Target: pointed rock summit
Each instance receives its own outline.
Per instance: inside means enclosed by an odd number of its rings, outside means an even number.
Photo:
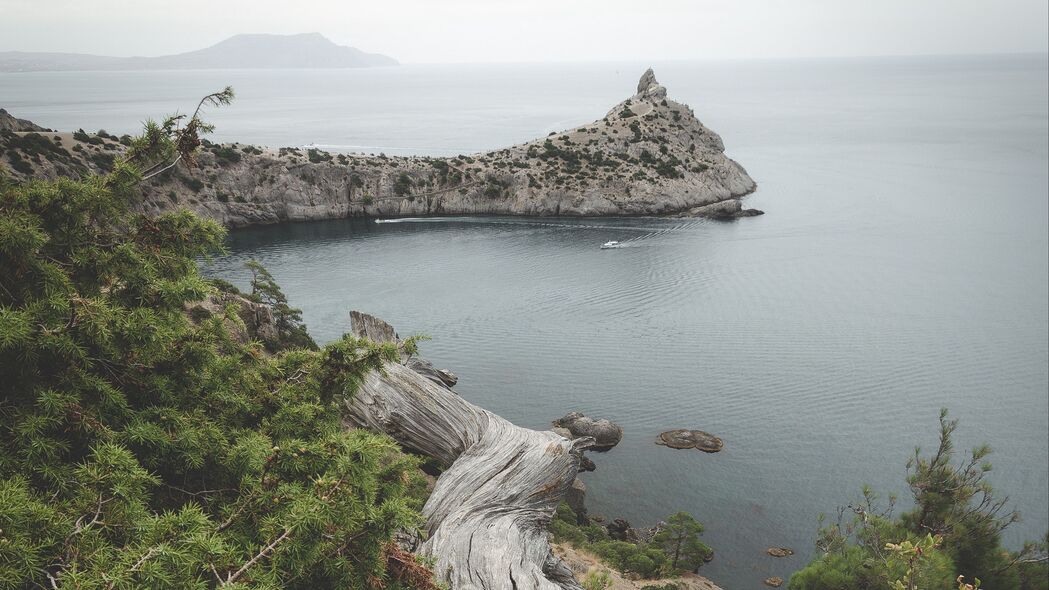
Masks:
[[[640,78],[637,89],[637,95],[661,100],[665,98],[667,93],[666,88],[660,84],[656,79],[652,68],[648,68]]]

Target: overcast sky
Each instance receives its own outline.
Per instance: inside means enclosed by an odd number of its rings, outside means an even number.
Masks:
[[[1049,51],[1049,2],[1045,0],[511,0],[233,0],[0,0],[0,50],[57,51],[114,55],[160,55],[202,48],[237,33],[258,32],[283,33],[320,32],[339,43],[389,55],[403,62],[460,62],[642,60],[1036,52]]]

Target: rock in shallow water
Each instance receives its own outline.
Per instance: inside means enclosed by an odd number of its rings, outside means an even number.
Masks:
[[[787,557],[792,555],[795,553],[792,549],[784,547],[771,547],[767,549],[768,555],[775,557]]]
[[[606,451],[614,447],[621,441],[623,433],[622,428],[616,424],[606,419],[594,419],[577,412],[570,412],[563,417],[553,422],[554,431],[560,433],[559,429],[567,430],[572,436],[567,438],[580,438],[586,436],[592,437],[596,442],[590,449],[596,451]]]
[[[706,432],[697,430],[677,429],[661,433],[655,443],[672,448],[679,449],[694,448],[709,453],[719,452],[723,447],[723,441],[718,437]]]

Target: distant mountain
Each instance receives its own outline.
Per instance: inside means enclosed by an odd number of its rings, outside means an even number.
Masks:
[[[117,57],[64,53],[30,52],[0,52],[0,72],[101,70],[180,69],[352,68],[397,65],[397,61],[385,55],[364,52],[356,48],[338,45],[318,33],[290,35],[254,34],[237,35],[204,49],[180,54],[154,57]]]

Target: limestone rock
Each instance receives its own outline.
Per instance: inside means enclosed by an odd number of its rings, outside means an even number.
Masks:
[[[577,412],[570,412],[563,417],[553,422],[553,427],[564,428],[570,432],[571,438],[592,437],[595,442],[591,450],[598,451],[606,451],[612,448],[621,441],[623,433],[622,428],[616,424],[606,419],[594,419]]]
[[[757,188],[745,169],[726,155],[722,138],[704,125],[687,105],[671,100],[650,71],[638,83],[638,93],[609,109],[607,115],[590,123],[503,149],[453,158],[380,156],[329,153],[314,149],[282,148],[276,149],[238,144],[207,144],[197,156],[193,170],[181,165],[144,186],[139,210],[149,216],[185,208],[230,227],[352,217],[467,215],[575,216],[655,216],[683,214],[724,219],[756,214],[739,206],[738,199]],[[11,171],[15,181],[28,177],[53,178],[74,170],[104,171],[92,155],[103,151],[118,156],[127,148],[110,137],[73,138],[71,133],[59,133],[62,150],[42,155],[40,159],[21,153],[31,171]],[[24,149],[11,137],[0,136],[0,151]]]
[[[3,108],[0,108],[0,131],[23,132],[41,132],[49,130],[39,126],[28,120],[16,118]]]
[[[709,433],[697,430],[677,429],[661,433],[657,439],[656,444],[676,449],[694,448],[709,453],[719,452],[723,447],[723,441],[719,438]]]
[[[637,89],[637,95],[654,100],[660,101],[666,98],[667,92],[666,88],[660,84],[656,79],[652,68],[648,68],[640,78]]]
[[[681,216],[696,217],[702,217],[721,220],[727,220],[760,215],[765,213],[757,209],[744,209],[741,202],[737,199],[730,199],[691,209]]]

